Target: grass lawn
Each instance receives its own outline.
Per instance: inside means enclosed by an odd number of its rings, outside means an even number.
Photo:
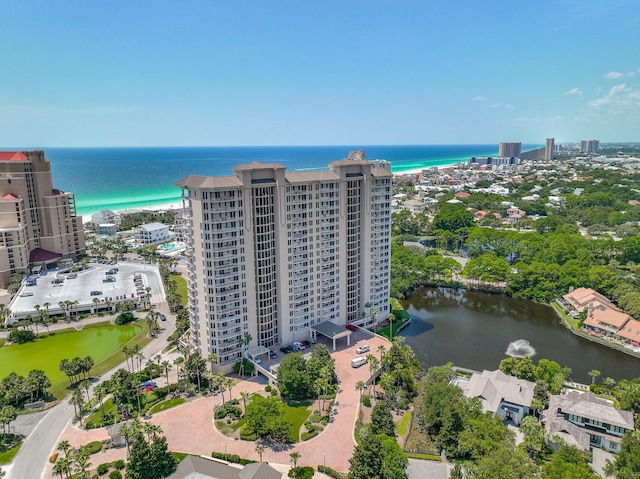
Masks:
[[[436,461],[440,462],[442,460],[440,456],[427,454],[415,453],[405,452],[406,456],[410,458],[420,459],[427,460]]]
[[[242,428],[245,424],[245,419],[243,418],[237,421],[230,424],[226,424],[226,417],[225,419],[217,420],[215,422],[217,428],[223,435],[231,437],[237,430]]]
[[[400,438],[404,438],[408,430],[411,420],[411,411],[406,411],[401,420],[396,423],[396,432]]]
[[[187,401],[183,398],[176,398],[164,401],[163,401],[153,406],[148,412],[150,414],[154,414],[159,412],[164,411],[182,404]]]
[[[180,306],[186,307],[188,301],[188,297],[187,282],[181,275],[173,274],[172,273],[171,278],[176,284],[176,290],[177,294],[181,296]]]
[[[579,320],[571,318],[554,300],[551,304],[552,306],[562,317],[571,327],[573,330],[578,331],[580,330],[579,324]]]
[[[22,441],[21,443],[14,447],[5,451],[0,453],[0,465],[5,465],[11,463],[19,450],[22,444]]]
[[[284,403],[285,407],[285,418],[292,423],[291,432],[291,436],[295,442],[299,442],[300,438],[300,429],[309,416],[311,412],[309,408],[311,406],[311,402],[307,401],[302,401],[298,402],[294,402]]]
[[[80,331],[72,330],[48,335],[45,333],[36,340],[22,345],[16,344],[0,348],[0,377],[6,377],[11,371],[25,377],[31,369],[43,369],[52,383],[51,392],[55,397],[60,398],[67,394],[68,378],[59,368],[60,360],[67,358],[91,356],[96,363],[91,373],[96,376],[125,360],[124,355],[120,350],[123,345],[136,343],[145,344],[149,340],[140,336],[148,329],[142,320],[131,325],[119,326],[102,323],[98,325],[88,325]]]

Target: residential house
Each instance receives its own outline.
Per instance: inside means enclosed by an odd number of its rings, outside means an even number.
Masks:
[[[618,309],[606,297],[590,288],[585,288],[581,287],[574,290],[571,288],[567,294],[563,295],[563,297],[572,308],[579,312],[581,312],[588,307],[591,302],[593,307],[597,306],[596,302],[615,310]]]
[[[471,194],[463,191],[460,191],[456,193],[455,192],[454,197],[459,199],[462,198],[467,198],[471,196]]]
[[[628,431],[634,429],[634,421],[632,412],[617,409],[609,402],[598,398],[588,393],[580,393],[572,391],[564,394],[551,396],[549,408],[543,412],[542,419],[546,432],[553,438],[557,436],[566,444],[575,446],[583,450],[588,450],[592,447],[601,448],[614,453],[620,450],[621,437]],[[552,439],[550,444],[553,448],[558,444],[558,440]]]
[[[505,374],[499,370],[491,371],[485,370],[481,373],[474,373],[468,381],[460,381],[459,385],[467,398],[479,397],[484,411],[500,415],[505,420],[511,421],[518,426],[524,416],[531,413],[531,404],[536,383]]]
[[[161,223],[150,223],[136,227],[134,231],[136,240],[139,244],[146,245],[151,245],[160,243],[170,240],[170,234],[169,227]]]
[[[507,222],[511,224],[514,224],[519,222],[522,218],[526,216],[526,212],[514,206],[511,207],[507,209]]]
[[[626,342],[633,346],[640,346],[640,322],[634,319],[630,319],[614,334],[620,339],[624,342]]]
[[[265,462],[260,462],[248,464],[244,467],[229,464],[200,456],[193,456],[189,455],[179,464],[175,472],[166,479],[282,479],[282,474]]]
[[[402,207],[402,209],[409,210],[412,214],[416,214],[424,212],[426,204],[422,201],[412,199],[412,200],[405,201]]]
[[[96,234],[100,235],[115,236],[117,232],[117,227],[115,224],[111,223],[102,223],[97,225],[96,226]]]
[[[91,215],[91,223],[97,226],[101,224],[114,224],[118,227],[121,223],[121,218],[119,214],[112,211],[108,209],[105,209]]]
[[[597,333],[606,335],[607,336],[616,336],[619,329],[623,328],[628,321],[632,319],[628,314],[606,307],[602,305],[598,305],[597,307],[589,309],[588,315],[584,322],[585,327]]]

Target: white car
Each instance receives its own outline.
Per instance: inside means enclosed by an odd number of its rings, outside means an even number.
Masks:
[[[303,350],[307,348],[300,342],[293,342],[292,345],[296,348],[300,350]]]

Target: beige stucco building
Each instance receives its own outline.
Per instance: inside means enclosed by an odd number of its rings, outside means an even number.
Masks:
[[[81,219],[76,216],[74,194],[61,191],[53,187],[50,163],[41,150],[17,152],[0,152],[0,287],[6,287],[11,275],[22,272],[27,273],[31,267],[53,263],[61,259],[76,259],[78,255],[85,254],[85,243]]]
[[[347,323],[370,325],[389,316],[391,205],[391,171],[364,159],[364,151],[350,152],[349,158],[331,163],[326,171],[286,173],[284,165],[255,162],[234,167],[232,176],[216,177],[189,176],[176,184],[183,189],[186,250],[188,265],[189,307],[191,318],[191,343],[205,357],[214,352],[222,369],[229,369],[242,355],[241,339],[251,335],[250,347],[284,344],[309,337],[311,327],[327,321],[343,325]]]

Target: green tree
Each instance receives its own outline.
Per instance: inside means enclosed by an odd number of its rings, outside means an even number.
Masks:
[[[247,407],[245,418],[247,427],[261,439],[282,443],[286,443],[291,441],[290,433],[291,423],[286,419],[284,406],[278,399],[271,397],[265,398],[257,394]]]
[[[360,442],[356,447],[352,457],[349,461],[350,463],[348,479],[406,479],[406,469],[408,462],[406,455],[403,453],[395,438],[387,436],[383,434],[375,435],[371,433],[367,433],[361,438]]]
[[[168,451],[166,440],[163,436],[156,435],[149,439],[145,438],[144,434],[138,430],[135,434],[129,457],[129,461],[126,467],[125,479],[154,479],[166,477],[172,473],[176,467],[176,460]]]
[[[391,410],[387,404],[383,401],[377,401],[372,410],[370,430],[372,434],[385,434],[394,437],[395,435],[395,426],[391,412]]]
[[[608,461],[604,470],[608,477],[613,475],[618,479],[637,479],[640,475],[640,431],[639,430],[629,431],[623,436],[622,440],[621,449],[617,455],[613,463]]]
[[[544,451],[546,446],[545,431],[536,418],[532,416],[527,416],[522,419],[520,429],[524,436],[523,444],[530,458],[537,461],[541,456]]]
[[[277,381],[282,396],[296,400],[309,398],[314,396],[314,385],[310,377],[307,373],[307,368],[306,361],[299,352],[285,356],[278,367],[277,376]]]
[[[549,461],[544,464],[542,468],[542,479],[596,479],[600,477],[591,470],[584,452],[582,452],[571,446],[562,445],[554,452]]]
[[[290,453],[290,458],[294,468],[298,467],[297,466],[297,462],[301,456],[301,454],[297,451],[293,451],[295,452]]]
[[[533,479],[539,477],[539,469],[527,456],[525,452],[521,449],[517,448],[512,444],[503,444],[502,446],[479,459],[475,467],[473,466],[469,467],[465,478],[472,479]]]
[[[591,378],[591,383],[594,384],[595,382],[596,377],[597,377],[601,375],[601,372],[595,369],[593,369],[589,371],[588,374]]]

